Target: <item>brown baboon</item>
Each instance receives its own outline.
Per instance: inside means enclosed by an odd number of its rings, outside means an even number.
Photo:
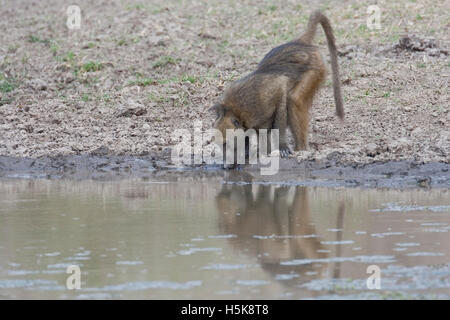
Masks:
[[[217,119],[213,127],[221,131],[224,138],[227,129],[279,129],[280,142],[279,147],[281,156],[286,157],[291,153],[287,145],[285,135],[286,127],[290,127],[295,139],[295,150],[307,149],[307,140],[309,116],[309,110],[315,94],[326,76],[326,68],[318,48],[312,44],[319,22],[325,33],[331,58],[334,94],[337,115],[342,119],[344,114],[337,61],[337,53],[334,36],[328,19],[319,11],[315,11],[310,17],[306,32],[297,39],[274,48],[267,54],[259,64],[256,70],[243,78],[232,83],[226,90],[220,102],[212,107],[217,113]]]
[[[310,206],[310,196],[306,187],[288,187],[284,186],[278,187],[266,185],[250,184],[242,185],[224,184],[220,193],[216,197],[216,205],[219,216],[219,229],[226,234],[233,234],[238,236],[228,240],[232,248],[251,257],[257,257],[262,268],[274,276],[278,274],[302,274],[300,282],[314,278],[324,276],[328,266],[327,262],[320,265],[309,263],[297,265],[284,265],[280,262],[302,259],[320,260],[328,258],[327,246],[322,244],[314,225],[314,221]],[[300,280],[293,277],[292,281],[283,281],[283,284],[297,286]],[[309,271],[316,271],[319,275],[307,276]]]

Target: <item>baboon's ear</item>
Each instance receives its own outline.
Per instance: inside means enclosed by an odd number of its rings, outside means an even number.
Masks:
[[[208,109],[208,111],[212,111],[215,112],[218,117],[220,117],[224,115],[224,105],[219,103],[216,104],[212,107]]]

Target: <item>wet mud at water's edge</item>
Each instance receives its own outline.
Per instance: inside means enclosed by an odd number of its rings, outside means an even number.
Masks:
[[[218,165],[177,166],[171,165],[168,155],[124,156],[97,154],[80,155],[33,158],[20,158],[0,156],[0,178],[32,178],[67,179],[108,179],[138,177],[175,176],[211,175],[224,177],[225,181],[272,183],[283,183],[291,185],[342,187],[353,187],[422,188],[439,187],[446,188],[450,187],[450,163],[420,163],[412,161],[400,161],[378,162],[367,164],[344,164],[332,159],[327,159],[320,161],[304,161],[299,163],[294,159],[280,159],[279,172],[271,176],[262,176],[259,171],[259,167],[251,165],[240,166],[233,170],[224,170]]]

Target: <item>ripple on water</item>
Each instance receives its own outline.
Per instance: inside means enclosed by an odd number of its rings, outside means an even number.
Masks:
[[[260,265],[244,264],[211,264],[201,268],[203,270],[237,270],[242,269],[255,268],[259,266]]]
[[[278,274],[275,276],[275,280],[281,280],[279,281],[286,280],[290,280],[296,278],[300,277],[299,276],[298,274]]]
[[[347,262],[368,263],[390,263],[395,262],[394,256],[379,256],[373,255],[375,256],[366,256],[344,257],[337,257],[317,259],[296,259],[288,261],[284,261],[279,264],[283,265],[299,265],[317,263]]]
[[[60,252],[52,252],[50,253],[45,253],[44,256],[49,257],[59,256],[60,254]]]
[[[198,280],[193,281],[189,281],[184,283],[173,282],[167,281],[158,281],[136,282],[131,282],[122,284],[114,285],[109,285],[102,288],[101,290],[108,291],[133,291],[153,289],[163,289],[180,290],[184,290],[194,288],[202,285],[202,281]]]
[[[145,263],[142,261],[116,261],[116,264],[119,265],[141,265]]]
[[[84,261],[89,260],[92,258],[85,256],[76,256],[72,257],[68,257],[63,260],[67,261]]]
[[[67,269],[67,267],[71,266],[74,264],[66,263],[62,263],[58,264],[51,264],[47,265],[47,268],[50,269]],[[84,265],[82,264],[76,264],[80,267],[81,267]]]
[[[352,244],[355,242],[352,240],[342,240],[340,241],[322,241],[319,243],[326,245],[330,245],[347,244]]]
[[[319,236],[314,234],[306,235],[277,235],[274,234],[265,236],[261,235],[253,235],[253,238],[265,240],[263,239],[287,239],[294,238],[292,239],[299,238],[316,238]]]
[[[394,202],[392,203],[387,203],[383,205],[383,208],[374,209],[368,210],[371,212],[399,212],[420,211],[444,212],[450,212],[450,205],[444,205],[428,206],[406,205],[402,205]]]
[[[225,234],[223,235],[214,235],[208,236],[208,238],[215,239],[223,239],[236,238],[237,236],[233,234]]]
[[[411,252],[413,253],[408,253],[404,255],[417,257],[422,256],[442,256],[446,255],[444,253],[434,252]]]
[[[57,281],[52,280],[30,279],[11,279],[9,280],[0,280],[0,289],[4,289],[25,288],[32,288],[38,286],[45,286],[56,287],[58,283]]]
[[[89,256],[91,253],[91,251],[87,250],[86,251],[80,252],[75,254],[75,256]]]
[[[394,244],[397,246],[404,247],[411,247],[420,246],[420,243],[410,242],[405,242],[403,243],[398,243]]]
[[[75,297],[75,299],[82,300],[97,300],[112,299],[113,297],[114,296],[109,293],[90,293],[86,294],[81,294]]]
[[[218,252],[223,250],[220,248],[216,248],[212,247],[210,248],[190,248],[186,250],[184,250],[178,251],[178,254],[181,255],[190,255],[199,252]]]
[[[33,270],[8,270],[6,271],[7,275],[12,276],[22,276],[26,275],[39,274],[40,272],[41,271]]]
[[[237,280],[236,283],[237,285],[250,286],[259,286],[266,285],[270,284],[270,282],[265,280]]]
[[[403,232],[387,232],[383,233],[375,233],[371,234],[372,237],[383,238],[387,236],[401,235],[405,235],[405,233]]]

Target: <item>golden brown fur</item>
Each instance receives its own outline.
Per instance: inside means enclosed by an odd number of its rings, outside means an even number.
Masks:
[[[287,127],[289,126],[295,138],[295,150],[306,149],[308,144],[309,109],[316,93],[326,76],[326,68],[319,51],[312,43],[318,24],[322,25],[326,36],[331,58],[334,92],[337,115],[342,119],[344,115],[337,61],[337,53],[333,33],[328,20],[321,12],[316,11],[310,17],[307,29],[303,35],[297,39],[272,49],[262,60],[255,71],[241,79],[234,82],[227,88],[220,102],[213,107],[217,113],[217,118],[214,127],[222,132],[225,138],[227,129],[279,129],[280,141],[280,152],[282,156],[287,156],[290,152],[286,142],[285,133]]]
[[[313,235],[317,235],[310,206],[310,198],[307,187],[277,187],[265,185],[224,185],[221,191],[216,197],[216,205],[219,216],[219,229],[225,234],[234,234],[238,237],[228,239],[233,248],[251,257],[257,257],[262,268],[274,275],[281,274],[297,273],[303,275],[309,271],[318,271],[322,276],[327,268],[326,264],[319,266],[311,264],[304,264],[297,266],[284,265],[280,262],[298,259],[325,259],[329,255],[323,250],[328,248],[321,244],[319,237],[309,237]],[[277,236],[276,238],[263,240],[254,236]],[[298,285],[298,279],[294,279],[291,284]],[[288,284],[287,280],[282,283]]]

